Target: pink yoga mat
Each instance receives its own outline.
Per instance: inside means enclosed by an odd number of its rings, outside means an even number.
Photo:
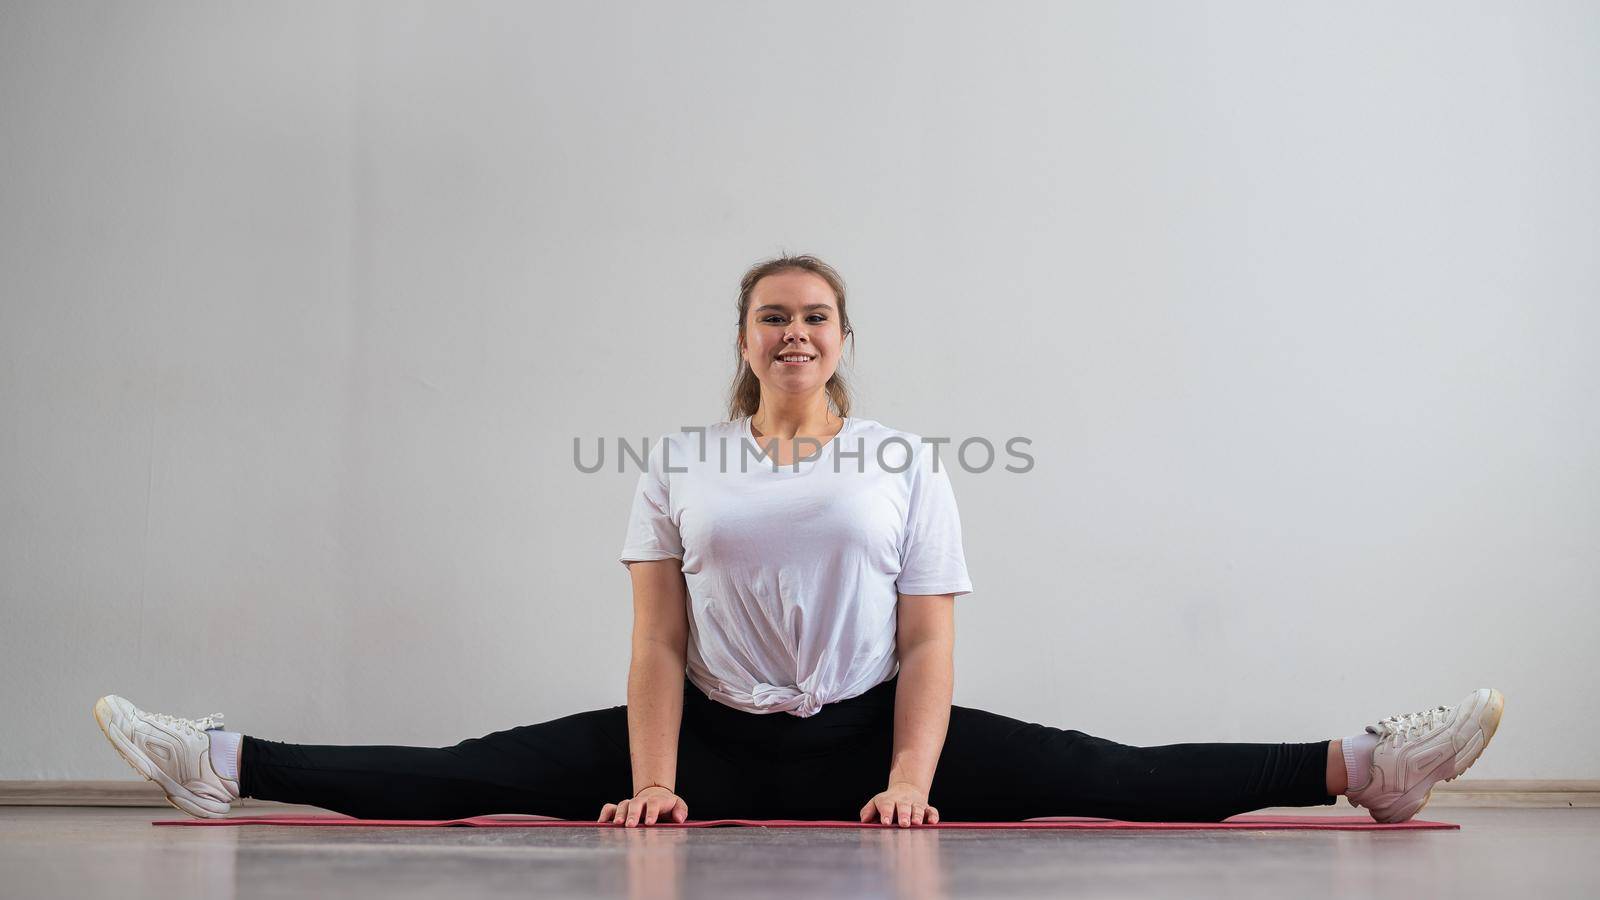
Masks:
[[[1364,817],[1240,815],[1221,822],[1136,822],[1074,817],[1037,818],[1015,822],[944,822],[912,828],[971,829],[1176,830],[1357,830],[1361,831],[1458,830],[1460,825],[1415,819],[1399,824],[1381,824]],[[278,814],[211,819],[156,820],[153,825],[198,826],[274,825],[301,826],[416,827],[623,827],[614,824],[518,815],[492,815],[450,820],[367,820],[338,815],[300,815]],[[900,828],[896,825],[850,821],[719,819],[640,826],[650,828],[689,828],[731,826],[821,828]]]

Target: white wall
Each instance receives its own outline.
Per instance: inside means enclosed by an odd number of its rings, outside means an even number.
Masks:
[[[131,778],[92,724],[91,701],[109,691],[176,715],[226,711],[231,727],[281,740],[436,744],[623,701],[631,607],[619,551],[634,474],[581,475],[570,462],[573,437],[643,436],[722,418],[738,274],[778,249],[815,251],[842,268],[853,291],[861,415],[927,435],[1033,438],[1033,473],[953,473],[976,591],[959,602],[957,702],[1133,742],[1324,739],[1491,684],[1508,695],[1505,725],[1474,777],[1600,778],[1593,656],[1600,625],[1600,270],[1599,8],[1593,4],[905,4],[10,3],[0,22],[0,778]]]

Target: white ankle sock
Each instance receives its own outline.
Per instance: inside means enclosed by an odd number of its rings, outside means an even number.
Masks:
[[[1370,779],[1370,769],[1374,750],[1378,742],[1378,737],[1366,731],[1357,735],[1345,738],[1341,741],[1347,776],[1347,794],[1365,787]]]
[[[209,753],[213,767],[221,778],[237,783],[239,779],[238,756],[242,739],[242,733],[219,730],[208,731],[209,739]]]

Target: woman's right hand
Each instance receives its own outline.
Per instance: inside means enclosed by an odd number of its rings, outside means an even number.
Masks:
[[[649,786],[634,797],[616,804],[608,803],[603,806],[597,822],[610,822],[628,827],[635,827],[642,821],[646,825],[668,820],[681,824],[687,820],[688,807],[686,803],[672,791],[660,786]]]

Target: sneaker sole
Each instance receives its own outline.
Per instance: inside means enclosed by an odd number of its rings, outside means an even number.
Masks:
[[[224,818],[227,814],[209,811],[184,798],[174,797],[175,792],[188,793],[153,765],[116,730],[108,727],[107,720],[113,715],[109,705],[102,697],[94,704],[93,713],[98,726],[120,756],[139,774],[147,780],[157,784],[163,791],[165,800],[176,809],[196,818]]]
[[[1452,765],[1459,768],[1454,775],[1431,784],[1418,805],[1401,818],[1379,820],[1389,823],[1406,821],[1420,813],[1431,799],[1432,790],[1438,783],[1454,781],[1467,771],[1478,759],[1496,732],[1503,714],[1504,704],[1503,694],[1495,689],[1490,689],[1490,694],[1483,710],[1476,714],[1480,726],[1478,734],[1455,756]]]

